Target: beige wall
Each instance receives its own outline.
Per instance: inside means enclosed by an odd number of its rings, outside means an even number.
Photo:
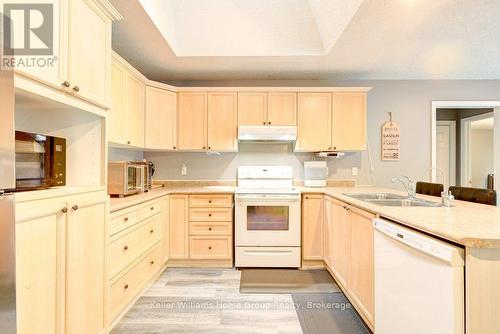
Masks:
[[[487,174],[494,174],[494,146],[493,137],[494,133],[493,130],[471,130],[470,144],[471,164],[471,175],[472,187],[481,188],[487,188]]]
[[[392,186],[390,179],[396,175],[404,174],[419,180],[426,180],[430,179],[431,153],[431,101],[468,100],[500,100],[500,80],[434,81],[409,80],[405,81],[352,81],[348,82],[320,81],[311,81],[292,81],[212,82],[182,83],[183,85],[244,86],[318,86],[322,85],[351,86],[373,86],[372,90],[368,95],[368,143],[373,160],[373,179],[370,169],[368,152],[352,153],[343,158],[330,162],[330,178],[351,178],[350,167],[355,166],[359,168],[358,184],[372,184],[372,178],[378,186]],[[303,173],[301,162],[308,157],[303,154],[293,154],[289,149],[268,146],[252,147],[240,149],[238,154],[224,154],[220,157],[210,157],[202,153],[145,153],[145,157],[157,162],[158,178],[171,179],[204,179],[235,178],[237,165],[242,164],[291,164],[294,168],[296,177],[301,178]],[[393,119],[401,125],[401,160],[397,162],[384,162],[380,160],[381,126],[388,118],[387,112],[393,112]],[[180,166],[184,161],[188,167],[188,177],[180,177]]]

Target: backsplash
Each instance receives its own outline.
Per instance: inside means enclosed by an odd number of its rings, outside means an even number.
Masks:
[[[173,153],[159,152],[145,152],[143,157],[154,162],[156,166],[155,180],[235,180],[237,173],[237,167],[243,165],[291,165],[294,170],[294,179],[303,181],[304,175],[303,161],[312,159],[310,153],[294,153],[291,144],[274,144],[244,143],[239,145],[239,153],[223,153],[219,156],[200,153],[177,152]],[[357,153],[347,153],[341,158],[328,158],[329,179],[341,179],[346,180],[355,179],[358,185],[372,185],[368,158],[366,153]],[[187,168],[187,176],[181,175],[181,167],[184,163]],[[358,176],[352,176],[352,167],[358,167]]]
[[[125,149],[115,148],[109,147],[108,154],[108,161],[135,161],[142,160],[144,157],[144,153],[141,151],[136,151]]]

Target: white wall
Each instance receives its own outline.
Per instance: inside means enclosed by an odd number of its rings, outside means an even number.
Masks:
[[[374,183],[381,186],[392,186],[391,180],[394,176],[403,174],[419,180],[429,180],[431,161],[431,100],[500,100],[500,80],[424,81],[417,80],[397,81],[352,81],[348,82],[332,81],[312,81],[262,81],[240,82],[236,81],[218,82],[197,82],[183,83],[183,85],[204,86],[339,86],[372,86],[373,88],[368,94],[368,145],[371,150],[374,166]],[[265,146],[261,148],[251,146],[241,149],[239,154],[225,154],[221,157],[209,157],[202,153],[145,153],[145,157],[157,163],[158,178],[171,179],[180,178],[180,166],[184,161],[188,165],[188,179],[200,179],[235,178],[237,164],[250,164],[281,163],[294,165],[295,177],[300,179],[303,173],[301,162],[308,156],[303,154],[294,154],[288,150]],[[344,158],[330,162],[330,178],[350,178],[350,167],[355,166],[359,168],[358,184],[371,184],[371,179],[368,152],[347,154]],[[401,130],[401,160],[397,162],[384,162],[380,160],[381,126],[388,118],[387,112],[392,112],[394,121],[399,123]]]

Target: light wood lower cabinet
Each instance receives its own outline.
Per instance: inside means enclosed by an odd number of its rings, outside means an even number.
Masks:
[[[225,260],[230,260],[232,257],[232,236],[217,236],[209,235],[207,236],[190,236],[190,259],[204,259],[208,260],[212,259]]]
[[[303,196],[302,211],[302,256],[303,260],[323,260],[323,230],[324,212],[323,208],[324,206],[323,195],[318,195],[308,194]]]
[[[93,333],[102,333],[106,327],[105,320],[104,301],[105,289],[103,284],[105,277],[105,257],[106,225],[108,210],[107,197],[102,196],[84,200],[71,201],[66,234],[66,295],[65,305],[66,313],[66,333],[80,333],[84,334]]]
[[[325,213],[326,219],[330,221],[326,225],[332,228],[325,237],[325,243],[330,249],[329,253],[325,258],[325,262],[328,268],[334,275],[338,283],[342,286],[366,322],[373,328],[374,322],[374,265],[373,232],[372,222],[376,215],[356,208],[325,195],[325,205],[327,209]]]
[[[332,199],[332,208],[331,212],[332,230],[331,238],[332,248],[332,265],[331,269],[336,273],[338,279],[342,285],[347,286],[348,284],[351,259],[351,226],[347,209],[348,207],[343,203]]]
[[[107,313],[107,326],[118,320],[120,316],[165,264],[168,258],[169,250],[169,195],[158,198],[111,213],[110,227],[107,241],[109,245],[107,273],[108,280],[107,285],[107,292],[109,299]]]
[[[44,203],[25,203],[16,205],[16,271],[17,333],[21,334],[42,333],[64,333],[65,318],[64,320],[64,239],[66,220],[66,214],[60,211],[68,205],[63,198],[56,201],[44,201]],[[22,212],[29,213],[29,215],[21,216]]]
[[[158,245],[134,262],[129,270],[122,275],[117,277],[110,282],[110,298],[109,307],[110,319],[115,319],[136,297],[143,289],[147,283],[161,267],[161,246]]]
[[[108,199],[106,191],[99,191],[40,200],[19,201],[16,205],[16,277],[18,334],[43,333],[102,333],[105,329],[104,295],[105,271],[105,247],[106,223],[108,211]]]
[[[170,234],[169,236],[170,240],[170,252],[169,259],[188,259],[189,255],[188,224],[188,199],[189,199],[188,195],[182,195],[174,194],[170,196],[170,210],[169,208]]]
[[[373,323],[374,319],[374,234],[372,222],[375,216],[367,212],[351,207],[348,212],[351,229],[350,252],[350,271],[348,283],[348,287],[352,294],[358,301],[369,321]]]

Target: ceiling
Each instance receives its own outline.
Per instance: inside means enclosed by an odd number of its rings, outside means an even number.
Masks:
[[[319,80],[438,79],[500,79],[500,1],[492,0],[459,1],[454,0],[147,0],[110,0],[125,18],[113,24],[113,49],[151,79],[166,82],[198,80]]]

